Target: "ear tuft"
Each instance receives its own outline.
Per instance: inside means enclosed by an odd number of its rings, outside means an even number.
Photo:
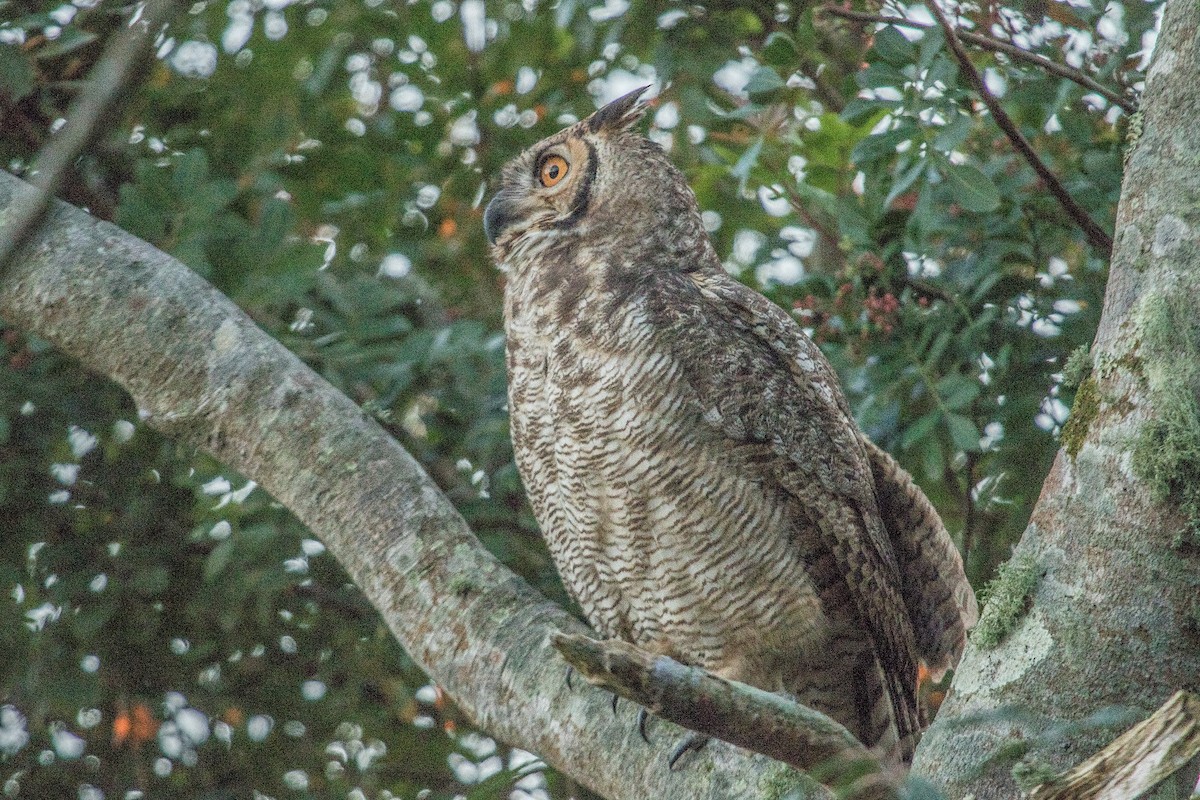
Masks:
[[[629,129],[643,116],[646,110],[646,105],[637,101],[651,86],[647,85],[633,91],[611,102],[595,112],[586,120],[589,131],[593,133],[606,132],[618,133]]]

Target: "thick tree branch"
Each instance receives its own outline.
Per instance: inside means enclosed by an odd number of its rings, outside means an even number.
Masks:
[[[0,318],[47,339],[95,371],[125,386],[150,424],[182,443],[201,449],[258,482],[321,538],[379,612],[404,648],[480,727],[510,743],[532,751],[610,800],[645,798],[691,800],[774,797],[795,786],[798,798],[828,797],[825,789],[781,763],[716,742],[687,769],[668,771],[665,748],[650,748],[639,738],[632,713],[614,718],[605,694],[589,687],[568,688],[564,680],[567,667],[547,640],[552,632],[584,633],[583,625],[534,591],[487,552],[415,460],[370,417],[257,327],[234,304],[174,259],[112,225],[56,202],[48,219],[0,282]],[[38,190],[0,171],[0,225],[32,201]]]
[[[724,680],[702,669],[690,667],[665,656],[657,656],[620,640],[601,641],[577,634],[553,634],[551,640],[567,661],[592,683],[642,705],[655,714],[683,726],[758,751],[803,770],[818,769],[827,777],[847,768],[879,770],[876,760],[844,726],[819,712],[775,694],[740,683]]]
[[[1074,199],[1054,174],[1041,160],[1031,145],[991,93],[963,47],[956,31],[940,7],[937,0],[929,0],[929,8],[943,29],[947,43],[967,78],[981,98],[998,125],[1013,145],[1035,171],[1069,216],[1085,234],[1092,245],[1107,257],[1112,251],[1112,239],[1088,214]]]
[[[87,84],[68,110],[62,130],[53,137],[38,155],[30,172],[30,182],[39,190],[19,210],[6,215],[0,228],[0,278],[4,275],[12,257],[39,224],[49,204],[78,156],[119,117],[119,110],[139,76],[157,35],[185,3],[180,0],[148,0],[147,4],[138,7],[128,25],[115,36],[91,71]]]
[[[1003,53],[1014,59],[1021,60],[1037,66],[1046,71],[1072,81],[1095,93],[1099,94],[1129,114],[1137,112],[1137,104],[1132,100],[1105,86],[1083,72],[1007,42],[969,31],[958,30],[957,34],[960,39],[987,51]],[[862,12],[830,5],[820,7],[822,13],[856,22],[884,24],[924,30],[931,29],[935,26],[898,17]]]
[[[1200,6],[1187,0],[1168,0],[1143,98],[1141,135],[1129,147],[1104,306],[1091,356],[1093,371],[1076,397],[1072,454],[1060,450],[1014,556],[1033,567],[1016,580],[994,587],[985,615],[1009,605],[1005,638],[989,643],[971,640],[956,671],[951,691],[919,746],[912,771],[936,784],[946,797],[1006,800],[1020,795],[1015,775],[1062,773],[1105,746],[1127,726],[1115,709],[1152,711],[1182,687],[1199,686],[1200,548],[1186,543],[1200,517],[1200,495],[1194,475],[1200,467],[1200,411],[1200,320],[1194,299],[1200,292],[1200,183],[1195,154],[1200,151],[1200,62]]]

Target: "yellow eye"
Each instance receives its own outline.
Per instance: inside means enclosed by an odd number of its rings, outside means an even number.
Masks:
[[[549,188],[554,186],[566,177],[569,171],[569,166],[567,162],[563,157],[556,155],[552,155],[543,160],[539,172],[539,180],[543,186]]]

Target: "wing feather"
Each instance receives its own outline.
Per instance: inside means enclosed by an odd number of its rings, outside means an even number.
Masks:
[[[911,741],[921,729],[916,698],[916,638],[901,591],[901,572],[891,539],[879,513],[868,455],[832,369],[817,348],[782,308],[718,271],[660,274],[646,290],[653,323],[662,328],[676,358],[682,363],[689,384],[705,409],[707,421],[735,443],[756,442],[768,445],[775,454],[768,477],[797,499],[820,533],[821,545],[832,552],[850,588],[858,616],[863,621],[885,675],[901,741]]]

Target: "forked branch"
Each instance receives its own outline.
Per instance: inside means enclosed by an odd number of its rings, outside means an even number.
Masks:
[[[944,32],[947,44],[971,85],[979,95],[998,125],[1015,148],[1027,161],[1058,201],[1068,215],[1085,234],[1092,245],[1106,257],[1111,254],[1113,242],[1111,238],[1074,199],[1054,174],[1045,164],[988,88],[964,48],[956,30],[935,0],[930,0],[929,7]]]
[[[1033,64],[1046,71],[1072,81],[1095,93],[1099,94],[1131,115],[1137,111],[1137,103],[1097,81],[1082,71],[1054,61],[1044,56],[1021,48],[1011,43],[973,32],[960,30],[956,33],[961,40],[988,51],[1002,53],[1014,59]],[[855,22],[893,25],[912,29],[929,30],[936,26],[899,17],[862,12],[831,5],[821,7],[820,12]]]

